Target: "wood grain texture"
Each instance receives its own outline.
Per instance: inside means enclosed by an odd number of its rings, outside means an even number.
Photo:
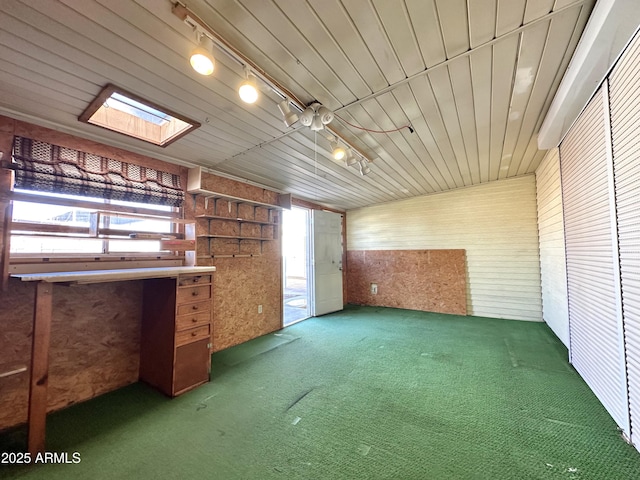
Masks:
[[[51,328],[51,341],[47,411],[51,412],[88,399],[137,381],[138,375],[141,312],[142,298],[142,281],[131,281],[69,287],[53,286],[53,316]],[[8,291],[0,293],[0,364],[17,363],[29,365],[32,336],[32,325],[35,285],[10,278]],[[29,382],[28,373],[22,373],[11,377],[0,379],[0,430],[23,423],[27,420],[27,409]]]
[[[279,329],[282,323],[282,293],[281,244],[280,229],[276,226],[245,223],[241,225],[236,221],[215,219],[209,220],[199,219],[197,225],[198,234],[239,235],[258,238],[262,236],[274,239],[266,241],[217,238],[199,238],[197,242],[198,266],[211,265],[217,267],[213,283],[213,308],[212,351],[219,351]],[[207,214],[235,219],[239,218],[269,222],[269,209],[244,203],[230,202],[223,199],[208,201],[206,207],[204,196],[196,196],[193,201],[186,202],[186,216]],[[274,204],[278,202],[279,193],[203,172],[202,177],[202,188],[208,190],[253,201]],[[280,211],[271,210],[271,221],[281,221]],[[218,255],[243,255],[235,258],[222,257]],[[258,314],[258,305],[263,305],[263,313]]]
[[[11,213],[10,210],[11,207],[9,202],[0,202],[0,289],[5,291],[8,287],[9,253],[10,247],[10,231],[8,227]],[[13,132],[15,120],[5,117],[0,117],[0,150],[3,154],[2,161],[10,161],[13,138]],[[13,184],[13,171],[6,169],[0,169],[0,194],[11,191]]]
[[[347,278],[348,302],[353,304],[380,306],[453,314],[466,315],[466,267],[465,250],[458,249],[452,250],[351,250],[346,253],[349,267]],[[378,294],[371,294],[371,283],[377,284]]]
[[[30,382],[28,416],[28,451],[32,456],[45,451],[45,440],[49,360],[49,355],[51,335],[53,286],[40,281],[36,286],[36,292],[33,327]]]
[[[218,351],[277,330],[281,327],[282,311],[281,272],[279,251],[264,252],[260,257],[215,258],[213,262],[217,268],[214,284],[213,350]],[[263,306],[262,314],[258,314],[258,304]],[[264,242],[270,245],[277,242]]]

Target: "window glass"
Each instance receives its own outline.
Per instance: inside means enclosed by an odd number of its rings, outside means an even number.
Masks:
[[[14,201],[11,249],[11,254],[38,254],[75,253],[98,254],[116,252],[160,252],[158,238],[172,238],[172,224],[169,220],[129,216],[122,214],[100,215],[100,224],[101,232],[108,232],[111,238],[90,238],[89,233],[92,213],[96,212],[97,208],[84,208],[73,205],[73,200],[88,200],[104,203],[104,210],[108,210],[109,205],[121,205],[149,209],[150,205],[131,202],[117,201],[108,202],[103,199],[59,194],[50,194],[42,192],[30,192],[22,189],[15,192],[32,193],[58,199],[70,199],[69,205],[57,205],[18,201]],[[151,207],[159,213],[172,211],[172,207],[155,206]],[[153,236],[153,240],[144,239],[145,235]]]

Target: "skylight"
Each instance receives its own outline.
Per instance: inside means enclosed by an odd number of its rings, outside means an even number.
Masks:
[[[112,85],[107,85],[102,91],[91,103],[79,118],[80,121],[95,125],[164,147],[201,125],[199,123],[177,114]]]

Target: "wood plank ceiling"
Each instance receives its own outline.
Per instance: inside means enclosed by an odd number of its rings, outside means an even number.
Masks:
[[[212,77],[202,77],[189,67],[187,57],[197,43],[193,30],[172,13],[172,2],[165,0],[2,0],[0,15],[0,113],[58,129],[151,156],[188,165],[197,165],[333,207],[348,209],[533,173],[545,153],[537,149],[536,135],[594,4],[592,0],[191,0],[186,5],[225,40],[306,104],[318,101],[339,115],[330,125],[372,161],[370,174],[362,177],[357,169],[332,160],[325,130],[316,133],[298,123],[286,128],[275,103],[280,99],[266,87],[257,103],[250,107],[239,100],[236,90],[244,75],[241,65],[215,48],[216,68]],[[106,83],[112,83],[202,123],[202,127],[164,149],[78,122],[77,118]],[[370,130],[392,130],[409,124],[414,128],[381,134],[355,128],[348,123]]]

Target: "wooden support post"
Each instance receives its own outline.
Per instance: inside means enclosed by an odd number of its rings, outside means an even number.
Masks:
[[[45,444],[47,401],[49,354],[52,312],[52,296],[53,284],[38,281],[36,288],[36,293],[33,324],[33,334],[31,364],[31,372],[29,396],[28,423],[28,451],[33,456],[45,450]]]

